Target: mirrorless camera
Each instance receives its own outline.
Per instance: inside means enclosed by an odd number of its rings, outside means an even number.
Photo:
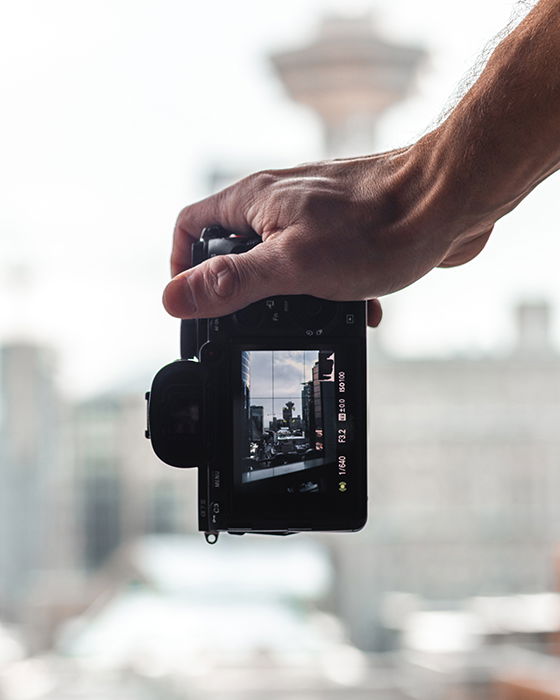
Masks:
[[[219,532],[285,534],[306,531],[358,531],[367,520],[366,450],[366,302],[338,302],[300,295],[284,295],[263,299],[229,315],[217,318],[181,321],[181,359],[162,368],[155,377],[148,395],[148,428],[146,433],[158,458],[172,467],[198,467],[198,523],[208,542],[216,542]],[[192,248],[193,266],[216,255],[244,253],[262,241],[256,234],[237,235],[216,226],[206,228]]]

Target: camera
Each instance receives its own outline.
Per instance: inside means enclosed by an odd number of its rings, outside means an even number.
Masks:
[[[198,527],[213,544],[222,530],[233,534],[260,533],[285,535],[305,531],[355,531],[361,529],[367,520],[366,305],[363,301],[336,302],[305,295],[281,295],[261,300],[224,317],[181,321],[181,359],[160,369],[147,396],[147,435],[157,456],[172,467],[198,467]],[[192,245],[193,266],[218,254],[243,254],[263,240],[255,233],[239,235],[214,225],[203,230],[201,238]]]

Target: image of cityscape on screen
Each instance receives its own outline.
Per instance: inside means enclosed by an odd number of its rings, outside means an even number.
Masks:
[[[285,474],[301,472],[302,480],[291,487],[298,493],[315,493],[320,491],[320,479],[306,478],[304,472],[317,476],[317,468],[332,462],[336,457],[334,352],[330,350],[277,350],[272,351],[242,351],[241,363],[244,417],[240,436],[241,456],[241,486]]]

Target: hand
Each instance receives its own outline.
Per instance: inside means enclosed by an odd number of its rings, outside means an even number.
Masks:
[[[275,294],[310,294],[334,300],[372,299],[406,287],[437,266],[448,267],[465,263],[481,252],[497,220],[509,212],[543,180],[560,168],[560,123],[557,117],[560,100],[560,72],[550,70],[552,59],[560,55],[560,9],[557,0],[541,0],[496,48],[479,77],[441,125],[410,147],[373,156],[311,164],[285,170],[258,173],[209,198],[182,210],[176,225],[172,257],[173,278],[164,292],[164,303],[170,314],[181,317],[209,317],[230,313],[258,299]],[[219,256],[190,269],[190,246],[204,227],[214,223],[238,232],[254,229],[264,242],[243,255]],[[381,312],[379,302],[370,303],[370,322],[378,323]]]
[[[164,292],[164,304],[169,313],[180,318],[210,317],[228,314],[261,298],[278,294],[309,294],[333,300],[369,299],[368,318],[370,325],[377,325],[381,318],[381,307],[376,297],[398,290],[417,280],[437,265],[450,266],[466,262],[482,250],[492,228],[479,222],[466,224],[459,202],[453,202],[448,190],[432,172],[431,150],[420,142],[412,147],[373,156],[308,164],[290,169],[256,173],[215,195],[183,209],[176,224],[171,262],[173,278]],[[245,254],[218,256],[190,269],[190,248],[204,227],[214,224],[241,233],[252,229],[262,236],[264,242]],[[446,212],[455,218],[446,220]]]

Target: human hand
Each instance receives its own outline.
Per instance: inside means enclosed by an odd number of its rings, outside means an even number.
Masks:
[[[217,316],[230,313],[258,299],[275,294],[308,294],[335,300],[373,299],[406,287],[437,266],[449,267],[465,263],[481,252],[497,220],[509,212],[542,181],[560,168],[560,123],[557,117],[560,100],[560,73],[550,70],[552,57],[560,56],[560,12],[557,0],[541,0],[494,50],[480,75],[441,125],[410,147],[367,157],[323,162],[290,169],[258,173],[182,211],[176,225],[172,257],[173,278],[164,292],[164,304],[171,315],[185,318]],[[251,228],[264,238],[262,244],[241,255],[218,256],[190,269],[190,246],[204,227],[215,224],[241,233]],[[378,301],[370,303],[370,322],[378,323],[381,312]]]
[[[164,292],[164,304],[170,314],[183,318],[208,317],[225,315],[264,297],[280,294],[308,294],[332,300],[369,299],[368,322],[376,326],[381,319],[381,307],[376,297],[404,288],[436,266],[453,266],[471,259],[482,249],[493,227],[487,223],[467,221],[459,201],[453,201],[452,188],[442,186],[440,177],[434,176],[432,152],[423,141],[412,147],[373,156],[308,164],[289,169],[257,173],[210,197],[182,210],[176,224],[171,262],[173,278]],[[244,254],[217,256],[190,269],[191,246],[204,227],[215,224],[240,234],[251,229],[262,237],[264,242]]]

